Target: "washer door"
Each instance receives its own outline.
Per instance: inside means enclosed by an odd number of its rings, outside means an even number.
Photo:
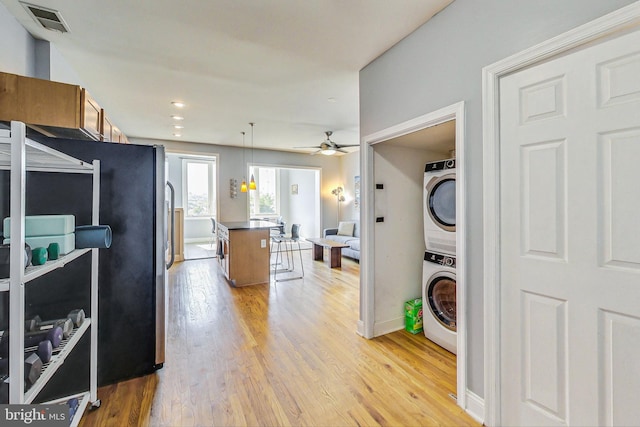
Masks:
[[[456,181],[455,173],[432,178],[427,184],[426,189],[428,196],[426,202],[427,204],[426,209],[434,223],[445,231],[455,232],[456,220],[456,199],[455,195]]]
[[[449,330],[456,331],[456,279],[454,274],[446,272],[438,272],[431,277],[426,285],[429,304],[429,309],[440,323]]]

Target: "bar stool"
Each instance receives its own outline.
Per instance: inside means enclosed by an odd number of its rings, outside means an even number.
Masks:
[[[279,235],[272,237],[272,241],[277,245],[276,251],[276,258],[274,270],[274,282],[300,279],[304,277],[304,271],[300,243],[300,224],[292,224],[290,236]],[[277,277],[278,272],[291,272],[295,271],[295,258],[293,252],[298,250],[301,269],[301,275],[294,277],[287,277],[279,280]],[[278,270],[277,266],[281,264],[285,260],[279,258],[283,257],[282,253],[282,244],[284,244],[284,252],[287,256],[287,268]],[[297,244],[297,249],[294,248],[294,244]]]

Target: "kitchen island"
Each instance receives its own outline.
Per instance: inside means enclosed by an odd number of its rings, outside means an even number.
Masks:
[[[219,222],[217,227],[218,247],[218,261],[228,281],[235,287],[268,283],[270,279],[270,252],[269,248],[270,238],[270,229],[277,225],[267,221],[247,221],[245,222]]]

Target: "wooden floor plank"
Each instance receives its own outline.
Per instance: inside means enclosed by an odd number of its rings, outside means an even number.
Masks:
[[[164,368],[154,374],[98,389],[103,407],[85,414],[80,426],[412,426],[442,425],[479,426],[448,395],[455,394],[456,380],[455,356],[429,341],[422,335],[399,331],[371,340],[364,339],[356,333],[359,305],[359,264],[343,257],[341,269],[331,269],[324,263],[311,260],[311,251],[303,251],[305,279],[236,288],[229,286],[214,260],[195,260],[178,263],[170,270],[169,321],[167,358]]]

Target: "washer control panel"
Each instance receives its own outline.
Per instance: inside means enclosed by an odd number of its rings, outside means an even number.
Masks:
[[[453,268],[457,267],[456,266],[456,258],[452,256],[437,253],[428,251],[425,251],[424,260],[437,264]]]
[[[425,172],[443,171],[441,170],[455,169],[456,163],[455,157],[454,159],[449,159],[440,161],[425,163]]]

